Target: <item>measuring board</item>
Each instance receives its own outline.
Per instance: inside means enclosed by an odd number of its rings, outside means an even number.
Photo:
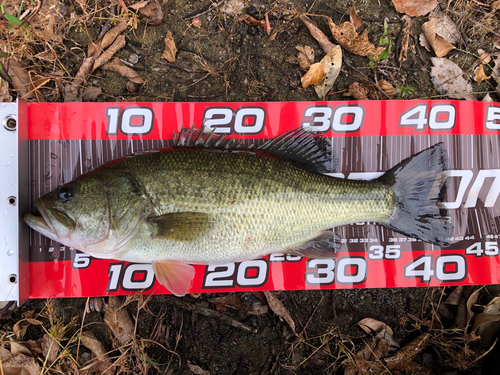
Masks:
[[[93,258],[77,250],[63,246],[27,228],[20,219],[33,205],[35,199],[111,160],[130,154],[171,145],[173,132],[189,126],[214,128],[216,133],[228,134],[248,144],[258,145],[287,131],[301,127],[328,138],[339,161],[337,168],[329,175],[352,179],[374,179],[405,159],[439,142],[443,142],[450,158],[449,186],[445,204],[450,213],[454,228],[449,247],[442,248],[393,232],[375,223],[357,223],[333,229],[343,243],[339,255],[332,259],[310,259],[292,255],[272,254],[265,258],[221,265],[195,266],[196,274],[190,292],[224,292],[254,290],[288,290],[494,284],[500,282],[500,256],[499,252],[500,216],[500,104],[465,101],[423,100],[385,101],[226,103],[12,103],[0,105],[0,116],[5,134],[18,137],[17,143],[1,135],[5,146],[0,149],[3,160],[18,159],[16,176],[2,179],[4,233],[15,236],[15,240],[4,238],[0,248],[2,264],[0,300],[22,300],[32,298],[95,296],[136,293],[169,293],[155,279],[151,265]],[[17,129],[8,129],[7,121],[13,118],[17,119]],[[16,202],[9,201],[9,197],[16,197]],[[29,162],[26,151],[29,144]]]

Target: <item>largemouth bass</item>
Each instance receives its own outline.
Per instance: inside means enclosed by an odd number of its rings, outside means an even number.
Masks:
[[[289,132],[254,149],[246,149],[231,146],[226,138],[216,139],[215,134],[192,128],[189,132],[185,129],[176,137],[175,147],[147,152],[113,161],[58,188],[35,202],[36,212],[25,215],[24,219],[28,225],[49,238],[97,257],[152,264],[157,280],[174,294],[180,297],[188,292],[194,275],[194,264],[209,264],[241,261],[261,257],[271,253],[293,253],[311,257],[332,257],[340,247],[329,228],[357,222],[377,222],[397,232],[441,246],[449,246],[447,239],[452,234],[452,224],[442,202],[448,166],[447,152],[441,142],[403,161],[374,181],[359,181],[335,178],[323,174],[327,159],[320,149],[317,138],[300,130]]]

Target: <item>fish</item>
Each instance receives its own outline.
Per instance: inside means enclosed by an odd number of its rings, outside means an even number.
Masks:
[[[61,186],[35,201],[35,210],[23,216],[27,225],[49,238],[98,258],[151,264],[157,280],[176,296],[182,296],[189,292],[195,272],[194,264],[217,264],[261,258],[271,253],[287,253],[316,258],[334,257],[342,246],[330,228],[358,222],[376,222],[396,232],[439,246],[448,247],[453,225],[443,202],[448,174],[448,156],[444,143],[438,143],[402,161],[377,179],[364,181],[335,178],[324,173],[334,168],[335,158],[330,144],[325,137],[318,137],[303,129],[292,130],[260,145],[245,147],[232,138],[215,134],[213,129],[191,127],[174,134],[173,147],[143,152],[112,161]]]

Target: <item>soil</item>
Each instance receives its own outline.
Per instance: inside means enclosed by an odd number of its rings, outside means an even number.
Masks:
[[[454,288],[401,288],[279,292],[277,296],[289,311],[297,326],[295,335],[288,324],[270,310],[267,314],[253,315],[228,308],[221,312],[256,329],[256,334],[233,327],[223,320],[187,310],[176,304],[167,296],[154,296],[138,311],[138,301],[132,301],[126,307],[136,326],[136,338],[155,341],[129,355],[125,373],[155,373],[182,374],[202,373],[194,365],[212,374],[317,374],[344,373],[344,364],[370,337],[355,324],[366,316],[382,321],[392,328],[396,340],[402,347],[423,332],[435,332],[434,322],[439,320],[441,327],[452,327],[458,309],[453,306],[444,308],[442,303]],[[317,101],[315,90],[301,88],[300,79],[304,73],[290,56],[296,56],[296,45],[308,45],[313,48],[318,61],[325,54],[298,18],[298,12],[331,17],[336,24],[349,20],[350,2],[330,0],[268,2],[259,0],[244,2],[241,15],[226,14],[222,9],[223,1],[213,6],[206,0],[167,0],[160,5],[165,16],[159,26],[146,25],[140,15],[129,14],[130,27],[126,33],[127,44],[115,55],[124,61],[135,61],[131,65],[145,82],[136,94],[126,90],[127,79],[114,72],[96,70],[87,83],[103,89],[98,101]],[[432,54],[418,44],[421,27],[428,17],[414,17],[407,61],[397,62],[396,58],[402,35],[402,14],[397,12],[390,0],[362,0],[355,3],[358,12],[365,21],[361,30],[367,29],[370,40],[377,45],[384,32],[384,19],[388,20],[386,33],[394,47],[387,59],[371,66],[370,59],[344,51],[342,70],[327,100],[346,100],[344,93],[352,82],[372,85],[384,78],[400,91],[397,98],[438,98],[430,77]],[[61,67],[37,66],[38,71],[64,69],[68,83],[76,75],[83,61],[87,45],[97,38],[109,15],[109,2],[66,1],[73,21],[67,28],[63,46],[56,46]],[[480,47],[490,53],[499,35],[498,17],[486,6],[472,5],[463,0],[440,5],[458,26],[464,39],[464,45],[447,56],[464,70],[470,68]],[[104,310],[85,313],[86,299],[54,300],[56,314],[66,325],[75,320],[64,336],[68,339],[83,325],[92,331],[115,359],[124,351],[113,349],[112,338],[104,322]],[[495,353],[473,366],[461,368],[435,340],[415,360],[437,374],[499,373],[495,365]],[[3,332],[12,332],[16,323],[27,316],[46,311],[47,301],[35,300],[28,302],[0,323]],[[178,49],[176,63],[171,63],[162,58],[167,31],[171,31]],[[261,26],[249,25],[237,19],[250,11],[258,20],[269,10],[270,36]],[[224,295],[205,294],[183,298],[190,304],[215,310],[217,306],[207,300]],[[60,94],[61,84],[52,82],[41,90],[46,100],[63,100]],[[487,81],[474,86],[480,100],[488,90],[494,99],[498,99],[494,85]],[[30,325],[24,340],[39,339],[44,333],[40,326]],[[486,302],[499,292],[498,287],[489,286],[480,293]],[[312,17],[325,34],[330,35],[326,18]],[[242,300],[248,305],[259,300],[251,293],[243,293]],[[201,27],[192,26],[193,17],[201,19]],[[464,290],[464,295],[470,295],[477,287]],[[148,360],[139,360],[145,353]]]

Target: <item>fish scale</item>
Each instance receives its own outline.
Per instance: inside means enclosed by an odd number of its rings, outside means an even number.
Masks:
[[[369,183],[332,178],[307,171],[271,158],[249,153],[216,152],[205,150],[181,151],[149,154],[143,157],[126,159],[123,164],[143,186],[148,186],[145,193],[158,208],[158,215],[175,212],[202,212],[210,215],[215,224],[213,230],[195,240],[184,243],[173,241],[159,241],[151,236],[151,230],[147,224],[143,225],[136,241],[130,243],[123,252],[123,259],[133,261],[155,261],[166,257],[196,263],[206,263],[235,261],[263,256],[270,252],[281,252],[315,238],[320,232],[338,225],[360,221],[386,221],[395,209],[392,190],[378,182]],[[115,168],[124,168],[119,163]]]

